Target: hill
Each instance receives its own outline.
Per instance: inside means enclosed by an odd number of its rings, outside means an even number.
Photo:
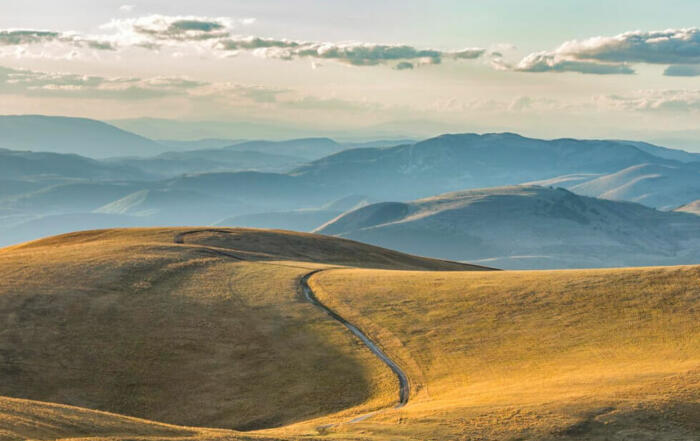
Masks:
[[[569,186],[567,187],[572,191],[579,194],[613,200],[622,200],[636,202],[663,210],[671,210],[696,198],[700,193],[700,163],[695,163],[688,165],[673,165],[641,164],[624,169],[612,174],[604,175],[588,181]]]
[[[662,212],[636,204],[611,201],[579,196],[566,190],[532,186],[516,186],[450,193],[407,203],[393,202],[374,204],[346,213],[316,230],[320,233],[339,236],[426,256],[484,262],[496,267],[521,269],[676,264],[700,263],[700,218],[686,214]]]
[[[265,141],[265,140],[241,142],[227,147],[227,149],[240,152],[245,151],[298,157],[307,160],[312,160],[324,157],[341,151],[348,148],[328,138],[303,138],[283,141]]]
[[[319,268],[341,265],[404,269],[474,269],[466,265],[420,258],[341,239],[275,231],[220,229],[150,229],[146,230],[104,230],[67,234],[0,250],[0,319],[4,325],[0,338],[0,395],[72,405],[183,425],[244,429],[267,428],[318,417],[338,418],[383,407],[395,400],[395,384],[391,372],[339,325],[299,296],[299,277]]]
[[[559,271],[466,271],[485,268],[415,257],[338,238],[269,230],[162,228],[88,231],[53,237],[0,250],[0,373],[0,437],[11,440],[89,439],[118,441],[351,439],[365,441],[442,439],[531,440],[694,439],[699,434],[697,401],[700,366],[698,315],[700,267]],[[410,385],[407,404],[395,408],[398,389],[395,375],[332,315],[354,324],[400,367]],[[331,315],[310,303],[300,286],[303,278]]]
[[[628,167],[644,163],[665,164],[673,161],[652,155],[628,143],[616,141],[563,139],[549,140],[532,139],[509,133],[478,135],[472,134],[444,135],[416,143],[387,148],[369,148],[348,150],[313,162],[294,171],[293,174],[313,183],[322,189],[351,188],[356,192],[370,194],[381,199],[401,200],[418,198],[455,190],[511,185],[576,173],[612,173]]]
[[[280,172],[287,172],[306,162],[303,158],[283,155],[250,151],[240,151],[223,148],[221,149],[207,149],[177,152],[166,152],[151,158],[118,158],[112,159],[107,163],[128,166],[142,171],[146,173],[158,175],[162,178],[169,178],[185,174],[245,171]]]
[[[0,173],[4,179],[22,180],[33,179],[43,179],[60,177],[69,178],[77,178],[99,180],[137,180],[149,178],[152,174],[146,170],[140,170],[127,165],[107,164],[74,154],[62,154],[41,152],[19,151],[0,149]]]
[[[70,153],[95,158],[103,158],[115,156],[148,156],[164,151],[163,146],[153,141],[99,121],[82,118],[56,117],[37,115],[7,115],[0,117],[0,147],[17,150],[30,150],[59,153]]]
[[[338,439],[373,439],[588,440],[692,440],[700,434],[698,399],[700,392],[700,336],[698,303],[700,298],[700,267],[687,267],[606,270],[444,273],[361,270],[325,271],[311,278],[310,283],[318,298],[383,342],[385,350],[406,369],[414,391],[407,407],[377,415],[364,424],[350,425],[335,430]]]

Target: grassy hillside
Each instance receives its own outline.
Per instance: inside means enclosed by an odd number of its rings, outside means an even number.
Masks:
[[[406,255],[337,238],[270,230],[163,228],[91,231],[58,236],[0,250],[0,399],[0,439],[199,440],[255,440],[347,439],[360,440],[570,440],[695,439],[700,432],[700,310],[700,267],[518,272],[468,271],[482,268]],[[319,300],[360,328],[392,358],[409,377],[411,397],[406,407],[394,409],[398,392],[396,376],[340,324],[309,303],[298,289],[301,276],[322,268],[309,282]]]
[[[351,415],[391,404],[397,389],[391,372],[339,325],[309,304],[298,292],[299,277],[319,267],[347,264],[366,267],[417,269],[466,269],[464,265],[418,258],[340,239],[273,231],[222,230],[185,233],[182,229],[92,231],[65,235],[0,250],[0,321],[4,324],[0,337],[0,395],[80,406],[176,424],[243,429],[267,428],[341,413]]]
[[[695,439],[700,433],[700,309],[700,267],[686,267],[571,271],[439,273],[356,270],[327,271],[312,277],[310,283],[319,298],[383,342],[388,353],[400,360],[413,382],[414,397],[405,408],[384,413],[368,421],[341,429],[354,435],[370,431],[379,439]]]

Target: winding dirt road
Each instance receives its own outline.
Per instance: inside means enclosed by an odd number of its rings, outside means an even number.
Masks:
[[[339,322],[363,342],[364,345],[376,356],[393,371],[397,378],[399,383],[399,393],[398,402],[393,408],[401,408],[408,402],[410,395],[410,383],[408,377],[402,369],[379,347],[359,328],[348,321],[340,315],[324,304],[317,298],[308,284],[308,280],[314,275],[328,269],[319,269],[306,274],[301,278],[300,283],[302,291],[306,300],[335,320]],[[228,233],[228,230],[208,229],[206,230],[193,230],[180,233],[175,236],[174,241],[177,244],[185,244],[184,238],[188,235],[204,232],[211,232]],[[206,246],[199,245],[198,248],[214,254],[240,261],[244,261],[245,259],[234,254],[218,249]],[[382,411],[383,410],[379,410],[356,417],[348,422],[352,423],[356,423],[364,420]],[[330,427],[335,425],[333,424],[324,427]],[[273,265],[278,265],[280,264],[267,263]]]
[[[369,349],[373,353],[394,372],[398,379],[399,383],[399,400],[395,408],[403,407],[408,402],[410,395],[410,384],[407,376],[403,370],[380,348],[361,330],[356,326],[349,322],[330,308],[319,301],[308,284],[310,277],[324,270],[318,270],[305,275],[301,280],[301,285],[305,298],[315,306],[342,324],[363,342]],[[357,422],[374,414],[369,414],[352,420],[351,422]]]

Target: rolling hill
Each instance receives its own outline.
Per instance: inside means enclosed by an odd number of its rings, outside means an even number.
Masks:
[[[700,163],[693,163],[689,165],[673,165],[641,164],[626,168],[617,172],[572,185],[562,184],[567,188],[578,194],[606,199],[636,202],[663,210],[671,210],[696,198],[700,193]]]
[[[0,373],[0,438],[11,440],[91,439],[116,441],[352,439],[362,441],[445,439],[532,440],[691,439],[699,434],[697,400],[700,363],[698,319],[700,267],[528,272],[478,271],[486,268],[417,257],[332,237],[269,230],[161,228],[89,231],[48,238],[0,250]],[[407,404],[397,408],[398,388],[396,375],[341,323],[353,323],[402,369],[410,386]],[[302,291],[303,279],[331,314],[312,304]]]
[[[0,316],[4,325],[0,338],[0,395],[83,407],[183,425],[242,429],[269,428],[313,418],[331,416],[337,418],[386,406],[396,396],[391,372],[339,325],[298,296],[299,277],[320,268],[342,265],[382,268],[451,270],[479,269],[466,265],[420,258],[336,238],[263,230],[152,229],[148,230],[102,230],[64,235],[0,250]]]
[[[115,156],[148,156],[159,153],[165,150],[163,146],[151,140],[120,129],[100,121],[82,118],[59,117],[36,115],[7,115],[0,117],[0,147],[16,150],[30,150],[47,152],[76,154],[92,158],[103,158]]]
[[[374,204],[346,213],[316,230],[318,233],[335,235],[426,256],[483,262],[497,267],[518,269],[689,264],[700,262],[700,218],[684,213],[662,212],[637,204],[611,201],[579,196],[566,190],[534,186],[516,186],[450,193],[407,203],[393,202]]]

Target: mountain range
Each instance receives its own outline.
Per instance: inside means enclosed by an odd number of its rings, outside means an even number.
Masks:
[[[4,172],[0,187],[0,246],[67,231],[111,226],[210,225],[280,228],[311,232],[339,216],[369,203],[391,201],[413,207],[413,201],[447,193],[493,188],[502,193],[501,187],[524,184],[566,188],[574,195],[589,196],[617,213],[629,213],[629,201],[665,211],[697,212],[692,203],[700,198],[700,155],[633,141],[616,140],[532,139],[510,133],[444,135],[418,142],[381,140],[359,143],[342,143],[326,138],[307,138],[283,141],[219,139],[196,141],[152,141],[93,120],[29,116],[25,117],[0,117],[0,123],[13,128],[0,134],[0,145],[21,141],[11,150],[0,150],[0,171]],[[504,259],[504,266],[605,266],[629,261],[634,250],[625,244],[607,257],[599,257],[606,241],[597,240],[597,248],[582,249],[554,263],[562,253],[536,252],[546,257],[513,259],[517,255],[533,255],[534,250],[512,251],[472,247],[475,253],[449,254],[449,258]],[[657,256],[640,262],[672,261],[682,263],[693,259],[674,254],[663,245],[653,254],[651,242],[641,246],[641,255]],[[631,215],[615,218],[613,223],[630,234],[644,236]],[[524,201],[546,198],[516,198],[496,197],[505,212],[520,206]],[[46,148],[62,153],[25,151],[34,138],[54,142]],[[112,149],[96,150],[74,139],[92,139],[97,130],[105,139],[98,144]],[[420,240],[406,236],[405,251],[432,255],[431,248],[411,247]],[[466,234],[464,220],[453,214],[451,231]],[[654,210],[637,214],[646,218],[671,219]],[[675,244],[675,232],[670,239],[663,227],[657,234]],[[331,234],[369,234],[353,230],[327,233]],[[569,230],[574,224],[561,224],[551,230]],[[551,216],[547,222],[566,222],[562,217]],[[523,222],[510,218],[513,231]],[[575,234],[588,234],[582,223]],[[141,155],[126,153],[115,158],[114,152],[135,152]],[[608,205],[604,200],[617,201],[620,205]],[[116,151],[116,143],[127,147]],[[53,137],[51,128],[60,126]]]

